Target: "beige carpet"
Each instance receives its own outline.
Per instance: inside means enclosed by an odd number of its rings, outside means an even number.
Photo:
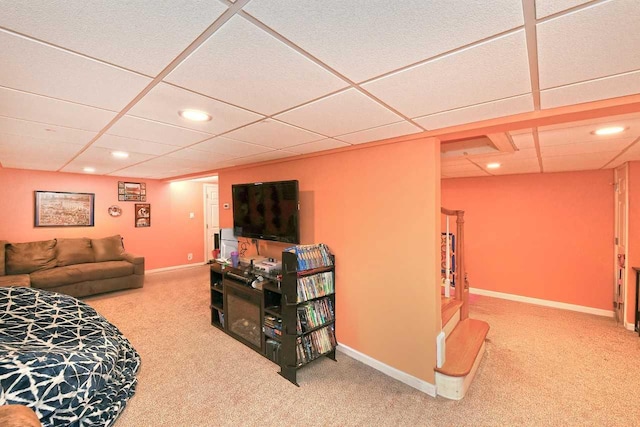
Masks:
[[[484,358],[465,399],[457,402],[428,396],[338,352],[338,362],[323,359],[299,371],[300,389],[279,376],[276,365],[210,325],[208,277],[208,268],[204,266],[148,275],[144,289],[128,290],[85,299],[121,329],[141,355],[142,363],[137,391],[114,427],[169,426],[273,426],[277,425],[314,426],[513,426],[517,425],[554,426],[640,426],[640,402],[637,396],[640,389],[640,339],[636,334],[617,327],[612,319],[472,295],[471,317],[488,321],[491,326]],[[346,327],[338,322],[337,332]]]

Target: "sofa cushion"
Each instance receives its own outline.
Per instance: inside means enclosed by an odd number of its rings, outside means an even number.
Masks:
[[[5,249],[6,253],[6,274],[28,274],[36,271],[48,269],[56,267],[56,255],[55,251],[56,239],[52,240],[23,243],[16,243],[8,244]]]
[[[90,263],[95,261],[94,253],[91,244],[91,240],[88,238],[75,238],[71,239],[57,239],[56,250],[57,266],[64,266],[77,264]]]
[[[87,281],[107,279],[127,276],[133,274],[134,265],[126,261],[106,261],[108,262],[77,264],[35,272],[30,275],[31,281],[31,285],[34,287],[45,289]]]
[[[5,247],[9,242],[2,240],[0,240],[0,276],[4,276],[6,274],[5,265]]]
[[[94,250],[95,262],[112,261],[123,260],[122,254],[124,250],[122,243],[122,239],[120,235],[111,236],[99,239],[91,239],[91,244]]]
[[[30,287],[30,276],[27,274],[20,274],[18,275],[10,275],[0,276],[0,287],[20,286],[21,287]]]

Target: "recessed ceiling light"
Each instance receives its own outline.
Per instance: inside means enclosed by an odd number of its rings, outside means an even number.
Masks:
[[[209,121],[213,118],[210,115],[203,111],[187,109],[188,110],[180,110],[178,113],[182,118],[193,121],[198,121],[200,122],[205,121]]]
[[[613,126],[611,127],[607,127],[598,129],[593,133],[601,136],[606,135],[610,135],[620,133],[624,131],[626,127],[620,126]]]
[[[500,167],[501,165],[502,164],[495,162],[497,163],[490,163],[485,166],[489,169],[496,169]]]
[[[121,151],[114,151],[110,153],[113,157],[120,158],[127,158],[129,157],[129,153]]]
[[[95,168],[91,167],[87,167],[83,168],[83,171],[89,173],[93,173],[95,172]]]

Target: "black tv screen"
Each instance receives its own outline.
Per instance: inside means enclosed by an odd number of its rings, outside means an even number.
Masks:
[[[234,235],[244,237],[298,244],[299,240],[299,215],[298,180],[265,182],[232,185],[233,221]]]

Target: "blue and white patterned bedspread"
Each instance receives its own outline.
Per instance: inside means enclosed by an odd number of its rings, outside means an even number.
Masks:
[[[140,365],[140,356],[119,330],[88,305],[70,296],[31,288],[13,287],[0,287],[0,404],[21,404],[31,407],[39,417],[44,426],[108,426],[113,423],[135,391],[136,375]]]

